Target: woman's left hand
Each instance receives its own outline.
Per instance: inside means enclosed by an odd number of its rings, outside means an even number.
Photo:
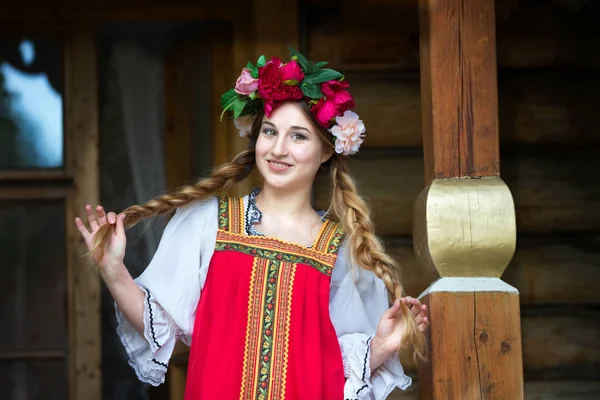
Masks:
[[[400,302],[404,303],[412,313],[417,323],[420,330],[423,331],[428,327],[429,323],[427,315],[427,306],[422,304],[419,300],[408,296],[397,300],[394,303],[382,316],[379,322],[374,340],[386,352],[390,354],[396,353],[401,346],[405,322],[400,309]]]

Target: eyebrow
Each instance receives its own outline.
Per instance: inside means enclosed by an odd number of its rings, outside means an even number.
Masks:
[[[289,128],[297,130],[304,130],[308,132],[309,133],[311,133],[312,132],[308,129],[304,127],[298,126],[292,126]],[[266,124],[271,126],[275,128],[277,127],[272,123],[268,121],[263,121],[263,124]]]

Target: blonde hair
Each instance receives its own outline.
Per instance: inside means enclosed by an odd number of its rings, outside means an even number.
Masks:
[[[383,281],[388,291],[390,303],[403,296],[404,292],[398,274],[399,268],[395,260],[385,253],[381,240],[376,236],[369,208],[365,200],[359,195],[354,180],[349,173],[344,156],[333,152],[333,143],[330,133],[318,125],[304,101],[296,103],[318,132],[323,142],[332,150],[333,156],[322,166],[329,169],[332,192],[329,214],[339,221],[345,233],[353,266],[357,264],[361,268],[372,272]],[[199,179],[195,184],[183,187],[171,193],[158,196],[144,204],[131,206],[123,211],[125,215],[124,223],[129,229],[143,219],[159,215],[167,215],[179,208],[198,200],[204,199],[226,190],[247,177],[255,166],[255,147],[262,123],[262,118],[254,118],[250,135],[249,149],[239,154],[231,161],[215,168],[208,177]],[[401,303],[401,311],[405,320],[405,328],[402,341],[404,350],[412,351],[414,361],[425,360],[427,347],[424,335],[420,330],[408,307]],[[114,231],[114,225],[104,224],[94,238],[94,248],[91,253],[98,249],[104,249]]]

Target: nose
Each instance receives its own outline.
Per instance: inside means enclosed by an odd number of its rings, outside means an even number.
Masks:
[[[272,147],[271,151],[273,155],[279,157],[287,155],[288,151],[287,146],[286,136],[281,134],[276,137]]]

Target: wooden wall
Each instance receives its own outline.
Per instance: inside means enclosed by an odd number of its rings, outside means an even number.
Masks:
[[[589,398],[600,394],[600,182],[598,160],[600,156],[600,98],[600,3],[589,0],[498,0],[496,4],[501,152],[501,175],[513,193],[516,207],[518,232],[517,252],[503,278],[521,292],[524,372],[526,399]],[[420,294],[436,276],[422,269],[415,260],[412,248],[412,210],[415,199],[424,186],[419,78],[418,10],[416,1],[400,0],[306,1],[302,2],[301,38],[305,53],[314,61],[326,61],[346,74],[357,103],[356,110],[367,126],[367,137],[363,150],[351,159],[352,171],[373,207],[378,231],[385,239],[389,250],[401,261],[406,291],[413,296]],[[414,388],[407,393],[394,393],[395,399],[417,398],[419,391]],[[409,365],[410,375],[416,376],[413,366]],[[317,201],[322,204],[326,201],[321,195]]]

